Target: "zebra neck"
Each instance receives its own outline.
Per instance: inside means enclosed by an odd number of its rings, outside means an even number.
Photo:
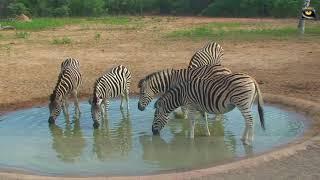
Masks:
[[[58,90],[60,89],[55,89],[52,94],[50,98],[51,102],[55,100],[60,100],[58,101],[62,100],[63,96],[64,98],[64,94],[63,94]]]

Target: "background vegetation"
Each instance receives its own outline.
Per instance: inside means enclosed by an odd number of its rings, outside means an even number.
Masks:
[[[115,15],[123,14],[128,15],[142,15],[155,14],[178,15],[199,15],[212,16],[235,17],[297,17],[302,4],[304,0],[0,0],[0,18],[13,17],[22,13],[23,13],[33,17],[46,17],[91,16],[98,16],[110,14]],[[317,9],[319,10],[320,6],[320,0],[313,0],[311,4]]]

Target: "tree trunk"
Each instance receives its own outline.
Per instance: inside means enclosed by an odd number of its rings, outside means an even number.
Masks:
[[[306,20],[302,19],[302,12],[300,12],[300,16],[298,17],[300,17],[298,25],[299,30],[300,34],[300,35],[304,35],[305,29],[305,21]],[[304,8],[308,7],[310,5],[310,1],[312,0],[305,0],[303,7]]]

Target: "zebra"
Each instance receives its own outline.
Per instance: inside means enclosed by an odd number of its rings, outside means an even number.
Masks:
[[[68,121],[68,97],[71,93],[74,96],[75,114],[78,119],[80,116],[80,109],[77,96],[79,87],[82,83],[82,76],[80,72],[80,65],[78,60],[73,58],[66,58],[61,64],[61,70],[58,79],[57,83],[53,92],[50,96],[49,101],[49,110],[50,114],[49,121],[48,119],[49,124],[54,124],[56,119],[59,115],[62,107],[66,118],[67,118]]]
[[[156,72],[148,75],[144,78],[140,80],[138,86],[140,89],[140,95],[138,105],[138,109],[141,111],[145,110],[145,108],[151,101],[155,95],[159,94],[164,93],[172,87],[183,81],[190,80],[193,78],[201,78],[205,79],[208,78],[212,78],[221,74],[230,74],[231,70],[219,65],[207,65],[201,67],[190,69],[179,69],[181,70],[168,69]],[[202,116],[205,118],[206,130],[207,135],[211,135],[208,127],[207,116],[205,112],[201,112]],[[182,107],[182,111],[186,114],[187,108]]]
[[[200,67],[200,66],[212,64],[210,65],[220,65],[222,60],[223,60],[224,51],[223,49],[218,43],[214,42],[209,42],[203,47],[197,51],[196,52],[192,57],[189,63],[188,69],[189,68]]]
[[[91,108],[91,112],[94,124],[93,125],[94,128],[98,128],[100,124],[99,123],[100,119],[106,115],[106,111],[108,111],[109,102],[108,99],[117,97],[121,95],[121,102],[120,109],[123,109],[123,100],[125,97],[127,104],[127,110],[129,110],[129,91],[131,79],[131,73],[124,65],[120,65],[113,68],[108,72],[101,77],[97,79],[94,85],[94,88],[92,96]]]
[[[240,73],[233,73],[231,74],[221,74],[213,78],[207,79],[195,78],[190,81],[185,81],[172,88],[163,95],[156,101],[155,106],[156,109],[152,126],[152,131],[154,135],[159,134],[160,130],[164,127],[168,120],[168,114],[180,106],[187,106],[189,109],[189,116],[191,131],[190,138],[194,138],[194,132],[195,122],[193,116],[193,112],[197,110],[208,112],[206,113],[223,114],[232,110],[236,107],[240,110],[245,120],[245,129],[242,138],[241,138],[244,144],[250,144],[253,140],[253,117],[251,113],[252,105],[257,95],[258,99],[258,109],[261,126],[265,131],[263,107],[263,99],[257,83],[253,78],[248,75]]]

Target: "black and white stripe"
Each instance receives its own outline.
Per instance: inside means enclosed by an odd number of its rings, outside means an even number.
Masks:
[[[251,111],[253,102],[258,94],[258,111],[262,128],[265,129],[264,125],[263,106],[263,99],[257,83],[253,78],[245,74],[236,73],[234,74],[221,74],[213,78],[205,79],[195,78],[190,81],[185,81],[172,88],[159,98],[155,104],[156,110],[152,130],[154,134],[158,134],[168,121],[168,114],[180,106],[188,106],[190,114],[189,115],[191,126],[191,133],[190,137],[194,138],[194,128],[195,122],[193,117],[193,112],[197,110],[203,111],[214,114],[223,114],[232,110],[236,107],[240,110],[245,120],[245,130],[242,139],[246,144],[251,144],[253,137],[253,117]]]
[[[53,124],[59,115],[62,107],[66,118],[68,118],[68,97],[71,93],[74,97],[75,111],[77,117],[81,116],[80,115],[80,110],[78,101],[77,97],[78,91],[79,88],[82,83],[82,77],[80,72],[80,68],[79,61],[73,58],[68,58],[62,62],[61,67],[61,71],[55,88],[53,92],[50,96],[50,100],[49,105],[50,116],[48,122],[51,124]]]
[[[214,42],[210,42],[196,52],[190,60],[188,68],[201,67],[199,66],[210,65],[220,65],[222,60],[223,60],[224,51],[223,49],[218,43]]]
[[[230,70],[219,65],[215,66],[211,65],[199,67],[198,68],[177,70],[169,69],[153,73],[149,75],[140,81],[138,86],[140,89],[140,95],[138,105],[139,110],[143,111],[147,105],[151,102],[154,96],[164,93],[171,88],[182,82],[190,80],[194,78],[201,78],[205,79],[208,78],[212,78],[221,74],[228,74],[232,72]],[[206,126],[206,131],[207,135],[210,135],[208,124],[207,116],[205,112],[201,112],[204,118]],[[181,107],[182,111],[187,119],[187,114],[188,108],[184,107]]]
[[[120,108],[123,109],[123,100],[125,97],[127,104],[127,109],[129,109],[129,91],[131,79],[131,74],[129,70],[123,65],[118,66],[113,68],[108,72],[104,75],[96,80],[94,87],[92,98],[91,109],[92,116],[94,123],[94,128],[98,128],[100,119],[106,115],[106,111],[108,111],[109,99],[121,96],[121,103]]]

